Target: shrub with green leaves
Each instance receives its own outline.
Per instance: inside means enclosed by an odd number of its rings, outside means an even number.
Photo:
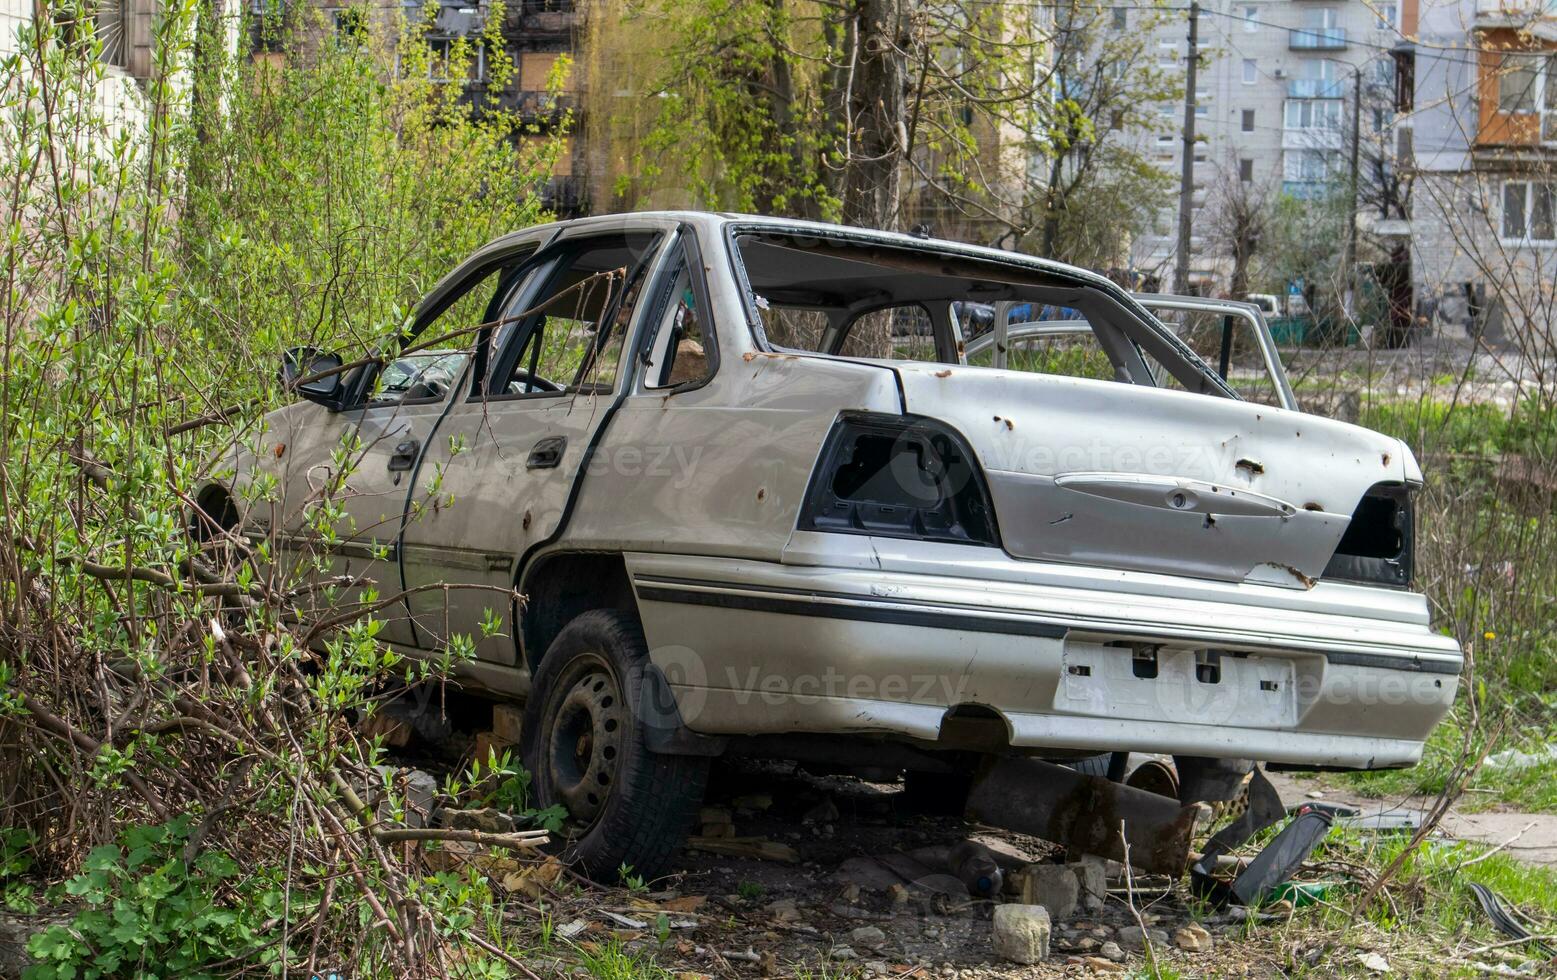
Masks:
[[[396,339],[419,295],[480,242],[544,218],[537,196],[560,144],[495,109],[472,115],[458,79],[482,38],[433,55],[420,14],[301,44],[283,61],[223,51],[228,25],[219,6],[184,0],[161,5],[152,38],[152,73],[142,89],[108,73],[96,32],[73,30],[97,9],[74,0],[43,7],[0,63],[0,540],[0,788],[11,830],[0,842],[6,904],[69,920],[34,940],[35,977],[220,976],[341,971],[353,976],[484,975],[501,940],[481,882],[427,875],[385,814],[404,812],[402,783],[378,769],[381,749],[352,728],[390,682],[439,685],[462,653],[414,669],[381,642],[372,604],[340,607],[326,625],[306,626],[311,612],[342,599],[275,564],[265,541],[197,537],[189,521],[195,490],[233,445],[253,438],[262,413],[287,401],[276,374],[284,348],[309,342],[361,357]],[[485,7],[493,31],[503,8]]]
[[[223,968],[239,961],[250,967],[267,967],[279,958],[279,925],[288,901],[303,907],[304,895],[285,896],[279,882],[241,876],[238,862],[223,852],[197,849],[191,854],[190,818],[182,816],[164,825],[128,827],[117,844],[95,847],[84,859],[81,873],[64,883],[63,890],[80,908],[67,924],[54,925],[30,938],[27,951],[38,962],[24,971],[23,980],[95,980],[106,977],[146,978],[175,976],[197,980],[225,975]]]

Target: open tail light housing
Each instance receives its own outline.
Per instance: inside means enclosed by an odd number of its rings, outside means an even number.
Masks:
[[[826,441],[809,486],[799,524],[802,530],[850,533],[954,543],[998,546],[998,531],[984,475],[970,447],[956,430],[926,417],[848,413],[839,417]]]
[[[1414,557],[1414,513],[1412,500],[1413,486],[1405,483],[1379,483],[1370,488],[1360,501],[1336,550],[1326,567],[1322,578],[1366,584],[1408,588],[1412,580]]]

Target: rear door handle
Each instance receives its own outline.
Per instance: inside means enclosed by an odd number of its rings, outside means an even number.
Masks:
[[[412,438],[408,438],[398,443],[388,461],[388,470],[392,472],[399,472],[408,471],[413,468],[419,449],[419,440]]]
[[[555,468],[560,464],[566,448],[567,440],[565,436],[555,436],[542,439],[535,443],[527,459],[527,469],[540,469]]]

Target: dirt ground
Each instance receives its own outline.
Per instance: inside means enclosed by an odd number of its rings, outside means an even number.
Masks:
[[[1183,887],[1163,880],[1112,878],[1102,910],[1076,912],[1054,923],[1049,961],[1025,967],[1000,959],[991,945],[994,901],[941,895],[911,883],[903,889],[883,888],[858,860],[975,840],[991,848],[1006,866],[1063,860],[1053,847],[1037,839],[911,811],[900,785],[865,782],[849,777],[816,776],[786,765],[726,762],[716,769],[704,812],[729,813],[735,835],[792,847],[795,860],[764,860],[687,850],[680,874],[649,884],[620,907],[590,907],[587,900],[555,906],[554,929],[587,951],[613,948],[648,955],[676,975],[1022,977],[1124,975],[1144,968],[1146,953],[1128,930],[1145,925],[1158,963],[1174,966],[1184,975],[1266,976],[1281,972],[1281,965],[1233,945],[1252,929],[1243,910],[1217,913],[1191,908]],[[1197,922],[1209,935],[1209,949],[1193,952],[1180,948],[1179,929]]]

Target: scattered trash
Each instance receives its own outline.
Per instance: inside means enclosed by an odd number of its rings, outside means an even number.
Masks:
[[[994,856],[987,847],[974,841],[963,841],[951,847],[945,858],[947,869],[965,885],[969,893],[977,897],[991,897],[1001,893],[1004,883],[1003,873]]]
[[[578,919],[566,923],[556,928],[556,934],[563,939],[571,939],[585,931],[588,926],[588,922],[582,919]]]
[[[724,838],[718,837],[697,836],[689,838],[687,843],[690,848],[708,853],[732,857],[777,861],[787,863],[799,863],[799,854],[793,847],[764,838],[752,837],[739,838],[733,837]]]
[[[1391,972],[1391,966],[1386,958],[1375,952],[1359,953],[1357,958],[1361,965],[1372,972],[1384,974]]]
[[[1512,912],[1507,908],[1498,894],[1478,883],[1471,883],[1469,887],[1484,912],[1499,932],[1511,939],[1520,940],[1530,940],[1530,945],[1540,950],[1548,957],[1557,957],[1557,950],[1542,940],[1534,938],[1530,932],[1517,920]]]
[[[1296,882],[1288,881],[1279,885],[1270,892],[1269,900],[1275,902],[1286,901],[1296,908],[1306,907],[1329,901],[1335,893],[1351,887],[1349,884],[1331,881],[1321,882]]]
[[[1306,808],[1297,814],[1265,848],[1249,862],[1248,866],[1234,881],[1230,891],[1242,905],[1259,905],[1265,903],[1274,889],[1288,880],[1329,831],[1333,820],[1327,812],[1313,808]]]
[[[1211,838],[1202,857],[1191,866],[1191,888],[1200,897],[1221,908],[1231,904],[1257,906],[1271,900],[1273,891],[1293,874],[1328,832],[1334,820],[1329,807],[1305,803],[1267,846],[1251,859],[1230,885],[1213,876],[1222,857],[1235,846],[1281,820],[1286,814],[1279,795],[1257,766],[1248,782],[1248,802],[1243,813]]]
[[[1483,769],[1518,769],[1529,768],[1549,762],[1557,761],[1557,743],[1552,743],[1532,752],[1524,752],[1511,749],[1489,755],[1483,764]]]

